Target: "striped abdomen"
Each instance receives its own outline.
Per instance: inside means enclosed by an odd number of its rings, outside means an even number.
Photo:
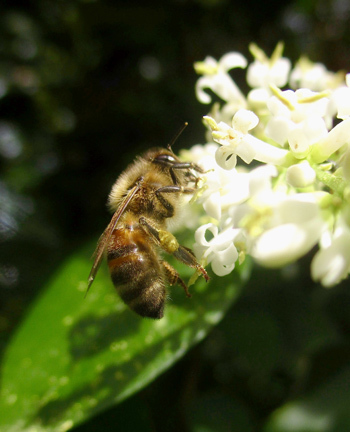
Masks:
[[[108,264],[112,280],[122,300],[133,310],[141,316],[157,319],[162,318],[166,296],[164,278],[164,270],[159,262],[156,250],[141,227],[138,222],[121,224],[113,233],[107,251],[107,256]]]

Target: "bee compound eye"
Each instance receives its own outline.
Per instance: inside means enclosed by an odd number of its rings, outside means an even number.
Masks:
[[[176,162],[175,157],[169,154],[160,154],[156,156],[154,160],[157,162],[164,163],[172,163]]]

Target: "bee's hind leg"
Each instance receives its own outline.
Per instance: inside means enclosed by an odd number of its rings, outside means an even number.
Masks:
[[[201,273],[207,282],[210,278],[206,271],[200,264],[197,260],[193,253],[190,249],[180,245],[174,235],[167,231],[159,228],[153,223],[142,216],[139,221],[145,232],[149,234],[150,238],[151,239],[166,252],[174,256],[175,258],[189,267],[194,268],[200,275]]]
[[[165,261],[161,261],[162,266],[163,264],[168,281],[171,286],[177,284],[181,285],[183,287],[187,297],[192,297],[192,296],[189,292],[187,285],[185,283],[180,277],[178,273],[169,263]]]

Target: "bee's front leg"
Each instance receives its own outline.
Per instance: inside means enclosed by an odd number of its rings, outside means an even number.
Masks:
[[[165,186],[158,189],[155,192],[156,197],[165,209],[167,212],[165,216],[170,218],[174,216],[174,208],[172,204],[165,198],[163,194],[168,193],[179,193],[192,194],[197,190],[194,188],[187,188],[182,186],[172,185],[168,185],[170,186]]]

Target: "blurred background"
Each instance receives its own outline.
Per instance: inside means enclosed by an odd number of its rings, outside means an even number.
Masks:
[[[251,60],[247,45],[254,40],[269,56],[279,40],[285,41],[285,55],[295,62],[302,53],[334,70],[350,71],[350,3],[345,0],[230,1],[226,0],[113,1],[103,0],[88,1],[14,0],[2,6],[0,22],[0,350],[4,349],[11,334],[50,277],[76,248],[99,237],[109,220],[106,201],[111,186],[119,174],[135,156],[149,147],[166,145],[186,120],[190,125],[176,143],[175,150],[205,142],[201,118],[210,109],[196,101],[194,89],[197,77],[192,64],[210,54],[217,59],[229,51],[238,51]],[[256,268],[249,286],[221,325],[214,330],[207,340],[194,349],[180,362],[141,393],[76,429],[80,431],[111,430],[111,425],[124,424],[121,430],[170,431],[253,431],[261,429],[269,415],[290,398],[306,394],[328,378],[332,373],[349,364],[350,296],[346,282],[329,292],[309,280],[309,257],[301,262],[277,273]],[[235,79],[245,91],[245,71],[235,70]]]

